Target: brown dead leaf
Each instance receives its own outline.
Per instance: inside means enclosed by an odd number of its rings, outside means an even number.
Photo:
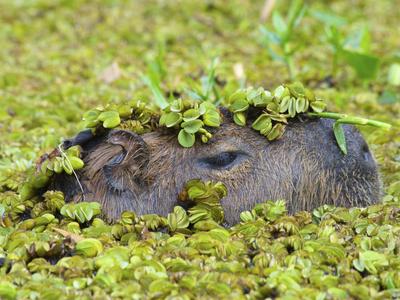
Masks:
[[[83,237],[77,234],[72,233],[62,229],[56,228],[51,228],[55,231],[63,236],[67,238],[69,238],[74,242],[76,243],[84,239]]]
[[[115,62],[103,70],[99,76],[99,79],[103,81],[104,83],[109,84],[120,78],[122,74],[121,70],[117,62]]]

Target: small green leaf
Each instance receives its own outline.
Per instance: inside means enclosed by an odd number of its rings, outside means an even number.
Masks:
[[[184,147],[188,148],[192,147],[195,141],[195,135],[192,133],[187,133],[186,131],[182,129],[182,131],[181,129],[178,135],[178,138],[179,144],[183,146]]]
[[[275,124],[270,132],[268,133],[267,138],[270,141],[280,138],[283,134],[285,130],[285,125],[281,123],[276,123],[278,124]]]
[[[303,97],[301,97],[296,100],[296,111],[297,113],[301,113],[307,111],[308,105],[308,100],[307,100]]]
[[[100,111],[96,110],[92,110],[85,112],[83,115],[83,120],[88,121],[93,121],[97,119],[100,113]]]
[[[121,122],[119,115],[111,118],[106,119],[103,123],[103,127],[106,128],[114,128],[118,126]]]
[[[253,122],[252,127],[252,128],[258,131],[262,130],[263,128],[267,128],[272,123],[270,118],[268,116],[264,115],[261,115]]]
[[[102,243],[98,240],[93,238],[89,238],[81,240],[77,243],[75,249],[77,253],[77,254],[82,255],[86,257],[94,257],[101,253],[103,251],[103,247]]]
[[[117,111],[104,111],[106,112],[102,112],[98,117],[98,121],[99,120],[103,122],[108,119],[112,118],[116,118],[118,116],[119,118],[119,115]]]
[[[279,100],[280,100],[287,96],[291,96],[290,95],[289,89],[282,85],[280,85],[275,89],[273,94],[276,99]]]
[[[270,132],[271,132],[273,124],[272,126],[272,122],[270,123],[266,126],[260,129],[260,134],[267,137]]]
[[[3,281],[1,282],[0,283],[0,298],[3,299],[8,300],[12,300],[17,299],[17,291],[21,288],[18,288],[13,284],[11,282]]]
[[[399,63],[395,63],[390,66],[388,74],[388,83],[395,86],[400,86],[400,65]]]
[[[221,123],[221,119],[220,115],[218,111],[208,110],[203,116],[203,121],[206,126],[215,127],[219,127]]]
[[[359,259],[365,267],[369,273],[373,274],[377,274],[380,268],[384,267],[389,265],[389,262],[385,254],[376,252],[374,251],[367,251],[359,253]]]
[[[193,200],[201,197],[205,195],[206,193],[205,189],[204,191],[204,186],[200,185],[198,186],[193,186],[189,188],[188,189],[188,194],[189,198]]]
[[[204,125],[202,121],[197,119],[196,119],[194,120],[193,120],[185,122],[182,123],[181,126],[187,133],[192,134],[193,134],[199,131],[200,128]]]
[[[185,121],[189,121],[198,119],[200,116],[201,115],[199,109],[189,109],[183,113],[183,120]]]
[[[178,99],[173,101],[170,107],[170,110],[173,112],[181,112],[183,110],[184,106],[182,99]]]
[[[313,111],[318,112],[323,112],[326,106],[326,103],[324,101],[316,100],[318,101],[314,101],[310,103],[310,105],[313,110]]]
[[[72,167],[74,170],[78,170],[82,168],[83,168],[84,164],[84,163],[80,158],[76,157],[74,157],[68,156],[69,162],[71,163]]]
[[[120,105],[118,108],[118,112],[120,117],[123,118],[128,118],[130,117],[132,113],[132,109],[130,105],[124,104],[126,105]]]
[[[290,103],[290,98],[291,100],[290,96],[285,96],[287,97],[284,97],[281,101],[279,105],[279,112],[282,113],[286,112],[288,110]]]
[[[67,159],[65,158],[63,158],[62,162],[62,166],[65,172],[70,175],[73,173],[73,169],[71,165]]]
[[[54,172],[57,172],[55,173],[60,174],[63,170],[63,161],[61,157],[56,157],[55,161],[54,162],[53,169],[54,167]]]
[[[247,100],[245,99],[237,99],[235,102],[234,101],[230,107],[230,110],[234,113],[242,112],[247,110],[249,106],[249,104]]]
[[[189,225],[189,218],[188,218],[186,210],[179,206],[175,206],[174,209],[173,213],[168,214],[167,220],[171,231],[175,231],[177,229],[187,228]]]
[[[355,71],[359,79],[364,80],[368,80],[375,79],[377,75],[379,69],[380,61],[378,57],[353,51],[347,50],[341,50],[340,55]]]
[[[182,114],[180,113],[174,112],[170,112],[164,117],[166,118],[162,121],[165,122],[166,127],[172,127],[178,124],[182,121]]]
[[[166,126],[166,118],[168,114],[164,112],[164,113],[161,114],[159,121],[159,125],[162,126]]]
[[[287,85],[291,94],[296,98],[303,97],[305,96],[305,89],[302,83],[300,82],[294,82],[294,83]]]
[[[242,112],[238,112],[233,115],[233,119],[236,124],[240,126],[245,126],[246,124],[246,115]]]
[[[20,196],[22,200],[27,200],[35,196],[35,190],[30,183],[25,183],[22,187],[20,191]]]
[[[245,100],[246,98],[246,94],[247,96],[246,90],[240,89],[238,90],[232,94],[229,98],[229,102],[232,103],[236,102],[238,100]]]
[[[296,99],[292,97],[291,96],[289,103],[288,112],[289,116],[293,118],[294,117],[296,116]]]
[[[273,98],[271,93],[268,91],[264,91],[264,89],[262,88],[260,88],[257,90],[258,92],[257,96],[252,99],[252,102],[255,107],[266,107],[267,104],[272,101]]]
[[[341,124],[337,122],[335,122],[333,126],[333,129],[336,140],[342,152],[346,155],[347,153],[347,148],[346,143],[345,136],[343,128]]]
[[[50,178],[44,174],[39,174],[33,179],[32,183],[31,181],[33,187],[36,188],[36,189],[45,187],[47,183],[48,183]]]
[[[106,112],[102,112],[98,117],[98,120],[103,122],[103,127],[108,128],[113,128],[119,125],[121,121],[120,118],[120,117],[117,111],[104,111]]]
[[[246,222],[250,222],[255,220],[255,219],[253,215],[250,211],[244,211],[240,213],[240,217],[241,221]]]

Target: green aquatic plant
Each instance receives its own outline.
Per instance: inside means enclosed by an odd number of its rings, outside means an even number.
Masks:
[[[297,115],[305,114],[310,117],[315,117],[335,119],[333,129],[337,143],[344,154],[347,154],[346,142],[342,124],[366,125],[386,129],[390,129],[391,125],[386,123],[338,113],[324,112],[326,105],[325,101],[315,96],[313,92],[306,88],[299,82],[296,82],[291,84],[279,85],[273,92],[260,88],[256,89],[251,87],[246,89],[239,90],[230,96],[229,100],[230,104],[229,109],[233,114],[233,119],[236,124],[240,126],[246,126],[249,112],[254,109],[258,111],[258,116],[251,124],[252,128],[258,131],[270,141],[280,138],[284,133],[289,118],[293,118]]]
[[[120,222],[111,225],[97,217],[81,224],[58,213],[64,200],[61,194],[51,191],[40,197],[44,188],[34,189],[28,200],[21,198],[22,187],[38,155],[50,151],[62,142],[61,138],[73,135],[84,126],[79,124],[80,113],[97,105],[117,101],[116,112],[121,99],[148,99],[152,92],[133,79],[139,73],[152,76],[149,70],[163,78],[158,90],[168,101],[169,87],[176,86],[184,99],[196,99],[185,92],[185,86],[203,94],[202,85],[191,86],[191,78],[208,78],[199,74],[199,65],[215,54],[223,58],[218,67],[218,99],[228,99],[237,86],[232,64],[241,64],[248,84],[274,86],[286,75],[273,67],[263,48],[255,46],[255,29],[259,24],[260,7],[254,1],[234,1],[228,5],[220,1],[181,1],[178,11],[174,1],[100,1],[41,1],[3,1],[0,5],[1,42],[0,103],[0,299],[226,299],[400,299],[399,248],[399,204],[400,194],[398,77],[389,64],[399,63],[396,1],[307,1],[309,11],[336,12],[340,18],[319,14],[319,18],[340,29],[343,35],[361,22],[366,23],[375,42],[367,53],[353,48],[346,49],[378,57],[383,65],[375,80],[368,79],[368,88],[343,72],[333,80],[319,81],[327,75],[327,43],[318,39],[322,28],[313,18],[305,17],[294,31],[288,50],[297,50],[292,55],[294,73],[325,99],[332,99],[331,109],[347,115],[361,115],[393,124],[394,129],[386,132],[365,127],[361,129],[379,164],[385,187],[383,203],[366,209],[323,207],[311,213],[301,212],[289,217],[278,204],[269,203],[257,214],[249,210],[250,217],[233,228],[186,227],[186,218],[182,209],[178,209],[170,224],[178,228],[170,227],[167,218],[153,215],[140,217],[132,212],[122,213]],[[123,118],[117,127],[141,134],[154,130],[158,125],[158,117]],[[76,252],[76,245],[81,239],[97,239],[103,246],[102,253],[93,246],[93,257]],[[112,82],[103,81],[98,74],[115,59],[123,76]],[[285,1],[275,1],[283,20],[291,6]],[[100,119],[93,131],[99,135],[108,130]],[[342,56],[336,66],[360,65],[360,60],[347,62]],[[268,41],[269,45],[282,57],[281,46]],[[162,52],[157,46],[161,38],[169,50]],[[143,58],[148,53],[155,53],[144,66]],[[374,65],[369,69],[367,75],[376,75]],[[43,178],[37,174],[39,187]],[[213,91],[210,99],[217,98]],[[276,32],[272,25],[268,31]]]
[[[100,204],[97,202],[82,202],[78,203],[71,203],[63,205],[60,210],[60,214],[71,219],[71,220],[75,220],[82,224],[83,223],[90,221],[95,216],[100,214],[101,213]]]
[[[221,123],[221,116],[216,106],[209,102],[205,101],[200,103],[182,100],[181,98],[172,102],[163,112],[159,121],[160,126],[164,126],[168,128],[180,128],[178,136],[178,143],[184,147],[191,147],[194,145],[196,138],[196,134],[200,136],[202,142],[205,143],[213,136],[206,128],[206,126],[211,127],[218,127]]]
[[[180,201],[190,201],[196,204],[188,210],[189,218],[190,223],[196,223],[202,221],[213,221],[219,224],[223,222],[224,218],[224,212],[220,200],[227,195],[227,190],[224,184],[220,182],[215,183],[210,181],[206,182],[196,179],[197,180],[192,180],[186,183],[184,190],[180,193],[179,198]]]
[[[97,130],[102,130],[103,128],[110,129],[117,128],[130,130],[136,133],[141,134],[152,131],[156,125],[155,119],[158,118],[158,113],[148,105],[140,100],[138,101],[133,101],[119,105],[111,104],[104,107],[98,107],[84,113],[83,118],[83,127],[91,129],[95,134]]]
[[[76,146],[70,148],[65,151],[59,146],[49,154],[45,154],[40,157],[35,169],[31,169],[28,174],[27,179],[20,189],[20,195],[23,200],[27,200],[33,197],[36,191],[46,186],[53,174],[59,174],[63,172],[72,175],[77,170],[83,168],[84,164],[80,157],[80,148]]]
[[[389,201],[364,208],[343,208],[324,206],[311,212],[299,212],[289,217],[284,200],[270,201],[258,204],[249,211],[240,213],[241,222],[230,228],[224,228],[221,201],[227,194],[226,187],[221,182],[203,181],[195,179],[186,183],[178,199],[188,210],[177,205],[166,218],[152,214],[139,216],[132,212],[123,212],[119,221],[109,225],[97,217],[100,212],[100,204],[87,202],[64,204],[63,193],[52,191],[45,192],[45,205],[36,217],[24,217],[17,212],[14,222],[3,222],[0,227],[0,297],[12,299],[36,296],[40,298],[57,295],[61,297],[93,297],[93,291],[102,296],[111,294],[123,297],[135,295],[138,299],[150,294],[156,297],[183,297],[188,299],[203,297],[248,297],[255,298],[278,297],[298,297],[307,292],[307,298],[323,297],[389,297],[396,296],[400,288],[400,282],[397,269],[400,262],[397,256],[399,246],[395,242],[400,233],[398,203]],[[13,207],[3,211],[3,219],[12,212]]]

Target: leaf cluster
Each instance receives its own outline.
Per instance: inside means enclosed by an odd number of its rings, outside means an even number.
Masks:
[[[25,200],[29,199],[35,196],[36,191],[47,186],[53,174],[59,174],[63,172],[71,176],[75,170],[83,169],[84,163],[80,157],[80,146],[74,146],[65,151],[60,147],[53,150],[53,152],[48,155],[46,154],[41,157],[35,169],[30,169],[29,174],[25,182],[20,189],[20,194],[22,199]]]
[[[221,123],[221,117],[219,111],[214,104],[206,101],[200,103],[187,101],[188,100],[176,99],[162,112],[159,122],[160,126],[164,126],[168,128],[179,128],[178,141],[181,146],[188,148],[194,145],[196,139],[196,135],[199,135],[202,142],[205,143],[213,136],[207,129],[207,127],[219,127]]]
[[[199,219],[189,220],[193,215],[177,205],[167,218],[155,215],[138,216],[132,212],[124,212],[116,223],[108,224],[97,217],[99,205],[92,203],[68,204],[60,207],[56,204],[54,214],[45,208],[35,217],[10,220],[8,211],[3,217],[4,222],[0,227],[0,272],[2,279],[0,283],[0,296],[6,299],[38,298],[49,299],[55,296],[61,299],[108,297],[123,299],[129,297],[138,299],[149,296],[156,298],[179,297],[183,299],[217,297],[222,298],[233,297],[237,299],[293,298],[310,299],[362,299],[366,298],[379,299],[395,297],[400,289],[399,260],[398,256],[399,246],[396,241],[399,237],[399,202],[392,201],[363,208],[339,208],[325,205],[311,212],[299,212],[289,217],[283,200],[273,201],[257,204],[252,210],[241,213],[241,222],[230,228],[223,228],[214,221]],[[187,183],[180,200],[194,202],[198,205],[215,206],[227,192],[223,184],[194,180]],[[63,198],[59,192],[50,191],[45,195],[46,203]]]
[[[109,104],[105,106],[100,106],[94,109],[88,111],[83,114],[83,127],[92,129],[96,134],[96,130],[103,128],[110,129],[116,128],[127,129],[140,134],[154,130],[154,119],[158,117],[158,113],[147,104],[139,100],[135,100],[128,103],[118,105],[114,104]]]
[[[215,222],[218,224],[222,223],[224,219],[224,212],[220,200],[227,195],[227,190],[224,184],[220,182],[215,183],[211,181],[204,182],[200,180],[197,179],[188,181],[179,196],[179,200],[184,201],[190,201],[195,204],[188,210],[189,216],[189,221],[192,223],[197,223],[203,220],[203,225],[208,226],[215,226],[211,223]],[[208,221],[209,225],[205,222]],[[198,223],[197,226],[201,226]]]
[[[97,202],[82,202],[78,203],[71,203],[63,205],[60,210],[60,214],[73,220],[77,221],[81,224],[87,222],[89,222],[95,216],[99,215],[101,212],[100,204]]]
[[[230,104],[229,109],[233,114],[233,118],[235,123],[240,126],[244,126],[247,124],[248,114],[251,109],[256,109],[259,114],[257,118],[252,123],[252,128],[256,130],[266,137],[270,141],[280,138],[283,134],[289,118],[293,118],[298,114],[305,113],[309,111],[322,112],[326,106],[325,102],[315,96],[311,91],[307,89],[299,82],[294,82],[296,83],[278,86],[273,92],[260,88],[256,89],[251,87],[246,89],[239,90],[232,94],[229,99]]]

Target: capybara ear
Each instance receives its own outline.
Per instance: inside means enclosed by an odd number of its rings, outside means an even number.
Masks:
[[[94,138],[94,134],[93,134],[92,130],[88,129],[80,132],[74,137],[69,139],[65,139],[63,142],[62,146],[64,150],[66,150],[74,146],[79,145],[81,146],[87,142]]]
[[[108,135],[105,141],[99,145],[96,149],[87,156],[87,161],[85,171],[85,175],[94,183],[94,187],[101,189],[105,187],[111,192],[115,192],[120,193],[128,191],[133,192],[138,192],[143,184],[143,174],[149,162],[149,149],[142,137],[137,134],[130,131],[122,130],[113,130]]]

